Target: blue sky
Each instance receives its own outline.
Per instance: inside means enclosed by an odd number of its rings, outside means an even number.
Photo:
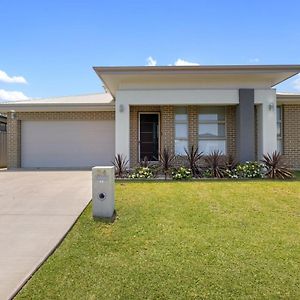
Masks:
[[[212,1],[173,1],[113,1],[109,0],[103,1],[71,1],[61,0],[42,1],[0,0],[0,18],[2,25],[0,31],[0,97],[13,99],[23,97],[33,98],[102,92],[101,84],[91,66],[146,65],[150,55],[158,65],[168,65],[180,60],[207,65],[214,64],[300,64],[300,2],[288,0],[284,1]],[[297,76],[280,86],[280,90],[300,92],[300,77]]]

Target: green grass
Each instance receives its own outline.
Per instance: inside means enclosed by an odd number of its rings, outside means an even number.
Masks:
[[[118,217],[114,224],[107,224],[93,221],[91,217],[91,205],[87,208],[62,244],[32,278],[18,295],[17,299],[235,299],[300,299],[300,181],[294,181],[199,181],[197,182],[119,182],[116,186],[116,205]]]

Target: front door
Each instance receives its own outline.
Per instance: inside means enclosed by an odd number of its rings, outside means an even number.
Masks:
[[[140,146],[139,157],[142,161],[146,156],[149,161],[158,161],[159,145],[159,113],[140,113],[140,127],[140,142],[139,140]]]

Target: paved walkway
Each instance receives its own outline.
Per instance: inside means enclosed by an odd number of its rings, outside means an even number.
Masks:
[[[91,171],[2,171],[0,174],[0,300],[8,299],[14,296],[19,289],[36,269],[53,250],[68,231],[91,198]]]

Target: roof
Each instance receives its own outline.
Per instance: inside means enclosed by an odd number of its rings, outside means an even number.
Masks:
[[[279,92],[278,92],[277,95],[277,103],[280,104],[284,104],[282,103],[289,104],[299,104],[300,102],[300,94],[298,93]]]
[[[300,98],[300,93],[283,92],[282,92],[278,92],[276,93],[277,97],[284,98]]]
[[[19,101],[0,103],[0,111],[4,112],[13,111],[11,110],[20,111],[36,111],[40,110],[53,111],[59,111],[76,110],[80,111],[85,110],[108,110],[106,111],[114,110],[114,100],[111,94],[107,93],[91,94],[71,96],[57,97],[50,98],[32,99]]]
[[[115,96],[118,89],[126,88],[126,86],[145,85],[151,83],[155,85],[166,84],[173,84],[173,86],[179,87],[193,83],[198,86],[215,88],[219,86],[231,88],[270,88],[295,75],[300,72],[300,65],[216,65],[212,66],[159,66],[103,67],[94,67],[95,71],[112,95]]]

